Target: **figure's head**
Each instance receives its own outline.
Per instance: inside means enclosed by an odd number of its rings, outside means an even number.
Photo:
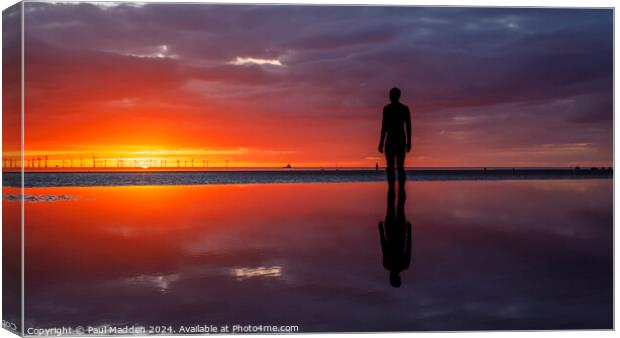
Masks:
[[[395,103],[399,101],[401,94],[401,92],[399,88],[392,88],[389,93],[389,97],[391,102]]]
[[[396,288],[400,287],[401,283],[399,272],[392,271],[391,270],[389,280],[390,278],[390,285]]]

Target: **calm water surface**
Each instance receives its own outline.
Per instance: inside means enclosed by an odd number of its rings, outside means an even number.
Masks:
[[[361,331],[612,328],[612,180],[534,180],[528,181],[408,182],[406,200],[401,208],[390,209],[385,183],[335,183],[173,186],[27,188],[26,219],[25,296],[26,327],[121,325],[149,325],[244,324],[299,325],[301,331]],[[401,287],[392,287],[382,252],[379,222],[391,223],[395,221],[411,223],[411,254],[409,267],[400,273]],[[9,201],[4,207],[15,208],[18,203]],[[404,225],[395,232],[405,234],[408,227]],[[406,235],[396,235],[402,242],[406,248]],[[394,245],[394,230],[390,230],[389,241]],[[387,267],[393,265],[388,250]]]

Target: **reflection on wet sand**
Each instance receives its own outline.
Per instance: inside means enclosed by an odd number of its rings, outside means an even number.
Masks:
[[[115,324],[158,325],[180,325],[249,323],[300,326],[301,331],[364,331],[611,328],[613,323],[613,217],[611,180],[567,181],[411,182],[407,183],[407,198],[389,202],[386,209],[385,183],[299,184],[200,186],[165,186],[81,188],[27,188],[26,194],[74,197],[47,203],[26,203],[25,309],[27,326],[42,327]],[[399,272],[403,283],[398,289],[389,286],[379,250],[377,222],[382,219],[388,267]],[[406,270],[408,237],[415,239],[411,267]],[[17,201],[5,201],[5,213],[19,210]],[[404,226],[408,219],[414,227]]]
[[[405,213],[405,205],[406,195],[404,191],[404,187],[400,187],[398,199],[398,204],[395,208],[395,193],[394,189],[389,189],[388,193],[386,214],[383,222],[379,222],[379,227],[381,247],[383,258],[383,265],[385,269],[389,271],[389,278],[390,284],[394,287],[400,287],[401,283],[400,273],[409,268],[411,259],[412,247],[412,234],[411,223],[407,221]]]

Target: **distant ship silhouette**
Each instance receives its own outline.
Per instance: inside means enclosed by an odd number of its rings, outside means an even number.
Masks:
[[[288,164],[282,168],[287,168],[288,169],[292,168],[291,164]]]

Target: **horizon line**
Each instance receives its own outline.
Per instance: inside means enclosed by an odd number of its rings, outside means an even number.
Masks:
[[[381,165],[379,168],[367,166],[336,167],[332,166],[326,166],[324,167],[230,167],[170,167],[132,168],[128,167],[122,168],[109,167],[105,168],[85,168],[75,167],[53,168],[3,168],[2,171],[6,173],[76,173],[99,172],[204,172],[215,171],[220,172],[233,171],[250,171],[254,170],[265,171],[334,171],[345,170],[368,171],[383,171],[387,168]],[[613,166],[451,166],[441,167],[425,166],[405,167],[406,170],[514,170],[590,170],[594,169],[605,170],[613,170]]]

